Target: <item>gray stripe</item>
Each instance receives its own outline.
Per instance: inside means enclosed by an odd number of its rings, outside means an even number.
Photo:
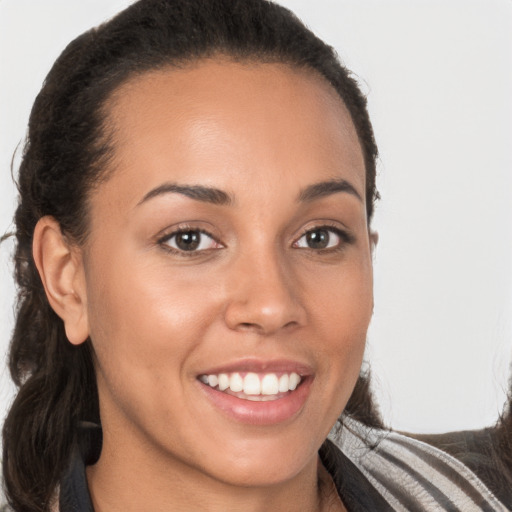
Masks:
[[[455,512],[460,510],[441,490],[426,479],[417,471],[393,455],[389,453],[379,450],[379,455],[391,462],[408,474],[432,496],[439,504],[443,508],[451,512]]]
[[[382,473],[374,467],[369,468],[365,468],[368,473],[388,492],[407,510],[412,511],[419,512],[424,509],[420,501],[419,501],[409,493],[404,494],[404,489],[399,480],[392,481],[388,481],[389,475]]]
[[[494,512],[495,509],[471,482],[453,468],[443,460],[437,457],[425,450],[412,443],[407,442],[407,440],[396,438],[388,438],[388,440],[396,443],[404,447],[433,467],[442,474],[461,490],[481,508],[483,512]]]

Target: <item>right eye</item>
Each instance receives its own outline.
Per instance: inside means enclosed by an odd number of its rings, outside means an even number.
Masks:
[[[176,231],[167,235],[158,241],[160,242],[164,247],[174,252],[185,253],[195,253],[212,249],[217,249],[223,247],[210,234],[198,229],[185,229]]]

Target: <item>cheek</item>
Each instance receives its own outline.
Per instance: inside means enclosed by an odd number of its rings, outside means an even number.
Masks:
[[[308,298],[310,306],[310,318],[315,322],[310,326],[314,336],[314,343],[310,347],[320,365],[314,384],[317,390],[317,401],[314,406],[315,412],[308,417],[308,428],[315,429],[319,417],[324,418],[319,438],[325,437],[342,412],[345,408],[359,375],[364,353],[367,331],[373,308],[372,278],[371,267],[362,261],[347,266],[341,270],[312,279],[309,288],[312,292]]]
[[[368,327],[373,313],[373,290],[372,269],[370,259],[364,257],[355,261],[338,272],[334,272],[322,279],[316,279],[316,284],[310,286],[317,291],[309,299],[312,315],[315,319],[314,329],[318,334],[317,338],[318,344],[315,348],[329,367],[329,371],[324,374],[329,376],[330,382],[329,386],[335,386],[343,390],[342,395],[346,395],[347,391],[351,392],[351,388],[358,376],[364,352]]]
[[[369,257],[364,254],[357,258],[352,258],[344,265],[333,270],[329,269],[311,275],[308,279],[309,283],[306,288],[310,290],[310,296],[306,298],[312,311],[311,315],[316,318],[328,339],[336,338],[340,339],[340,349],[348,344],[357,343],[361,338],[365,338],[373,310],[373,279],[371,262]]]
[[[211,310],[216,308],[204,297],[200,300],[205,291],[193,283],[180,281],[173,272],[167,272],[154,265],[150,266],[137,261],[133,256],[123,266],[121,257],[115,257],[90,271],[89,312],[90,333],[95,355],[102,419],[108,418],[111,425],[125,425],[127,417],[131,424],[145,428],[145,418],[159,418],[161,425],[169,424],[175,416],[175,408],[185,409],[187,384],[191,380],[189,363],[208,326],[208,318],[212,316]]]
[[[88,308],[90,333],[99,366],[114,377],[130,372],[134,379],[158,379],[158,370],[172,366],[175,378],[180,377],[180,364],[195,347],[215,308],[196,281],[176,279],[176,273],[156,265],[148,265],[142,256],[139,261],[134,257],[124,259],[119,254],[90,270],[88,295],[89,301]]]

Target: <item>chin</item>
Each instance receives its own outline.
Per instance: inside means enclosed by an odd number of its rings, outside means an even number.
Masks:
[[[311,470],[316,471],[317,457],[317,452],[323,440],[313,444],[311,436],[307,440],[304,435],[297,435],[292,433],[276,435],[269,432],[258,439],[225,441],[223,445],[218,443],[214,449],[205,447],[203,452],[208,454],[201,466],[201,471],[217,480],[229,485],[245,487],[271,487],[291,480],[303,472]]]

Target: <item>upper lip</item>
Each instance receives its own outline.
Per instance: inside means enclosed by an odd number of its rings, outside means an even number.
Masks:
[[[199,373],[198,375],[207,375],[225,373],[243,372],[264,373],[289,373],[294,372],[302,376],[307,376],[313,374],[313,370],[311,365],[301,362],[288,359],[280,359],[270,360],[250,358],[245,358],[234,361],[213,367]]]

